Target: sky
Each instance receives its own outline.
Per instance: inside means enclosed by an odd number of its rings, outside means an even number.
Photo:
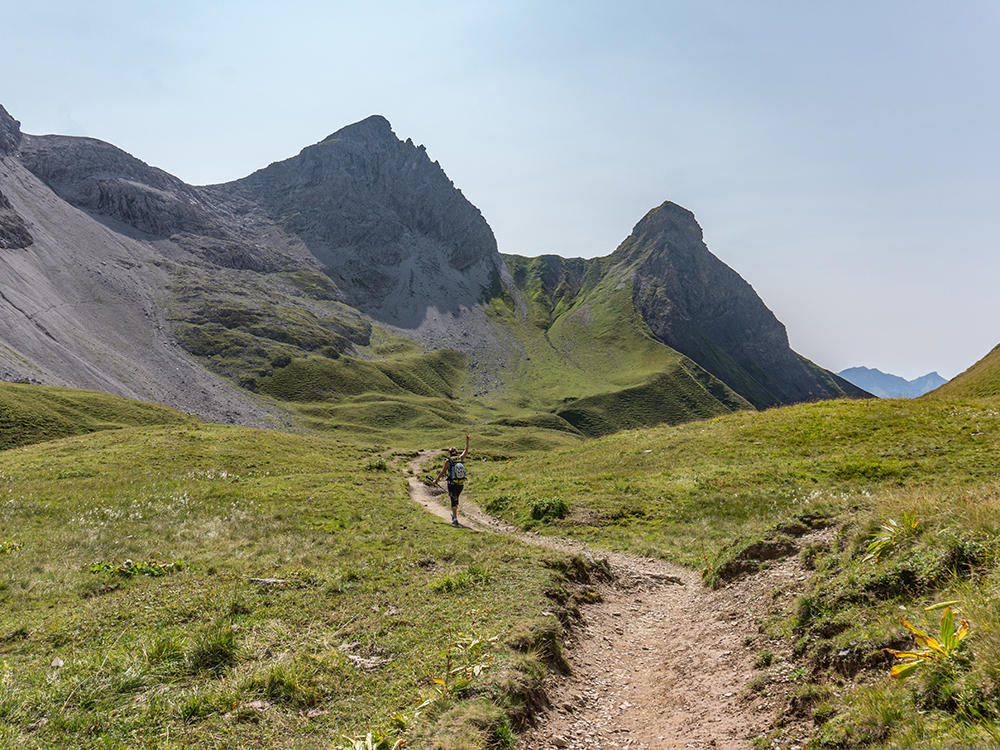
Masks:
[[[1000,340],[1000,2],[996,0],[839,0],[830,3],[793,0],[426,0],[422,1],[256,0],[34,0],[4,7],[0,46],[5,63],[0,102],[28,133],[98,137],[194,185],[224,183],[291,156],[342,127],[376,113],[388,118],[397,137],[420,143],[490,223],[502,253],[592,258],[611,254],[646,212],[668,200],[694,211],[711,251],[750,283],[787,330],[792,349],[831,371],[862,365],[910,379],[935,371],[950,379],[986,355]]]

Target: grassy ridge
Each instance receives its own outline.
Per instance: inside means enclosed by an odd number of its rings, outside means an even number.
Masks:
[[[975,398],[1000,396],[1000,346],[997,346],[982,359],[966,371],[926,396],[930,398]]]
[[[102,430],[149,424],[179,424],[194,422],[189,416],[173,409],[96,391],[6,383],[0,383],[0,450],[35,443]]]
[[[471,429],[478,433],[477,450],[479,457],[496,458],[528,450],[558,447],[579,442],[583,435],[566,421],[554,415],[509,407],[505,404],[493,409],[477,400],[462,398],[462,391],[467,382],[466,357],[452,350],[439,350],[431,353],[394,355],[384,360],[366,361],[345,357],[334,360],[318,357],[294,359],[260,382],[261,392],[284,401],[299,416],[305,429],[322,434],[334,434],[353,440],[386,442],[398,447],[453,444],[457,436]]]
[[[543,613],[563,611],[544,591],[572,607],[566,561],[495,536],[475,534],[441,523],[409,502],[399,471],[386,471],[385,455],[336,441],[236,428],[189,425],[122,429],[0,453],[0,565],[0,743],[7,747],[129,747],[252,746],[329,748],[345,733],[373,729],[400,708],[409,711],[426,695],[438,696],[412,731],[459,736],[471,748],[510,734],[504,709],[516,716],[541,669],[538,660],[560,623]],[[492,666],[466,701],[435,693],[430,678],[444,675],[448,644],[459,667],[466,658],[462,636],[501,636],[496,643],[482,645],[475,658]],[[479,728],[462,719],[465,711],[479,717]]]
[[[316,357],[292,359],[268,376],[260,379],[258,388],[262,393],[285,401],[314,402],[344,396],[355,396],[368,393],[377,393],[393,396],[406,394],[434,398],[454,398],[456,391],[465,379],[465,356],[452,350],[438,350],[434,352],[380,361],[367,361],[346,357],[335,359]]]
[[[609,434],[620,430],[660,424],[676,424],[710,417],[744,408],[743,401],[722,384],[691,361],[684,359],[671,371],[651,376],[645,384],[610,393],[579,399],[558,410],[556,414],[584,434],[593,437]]]

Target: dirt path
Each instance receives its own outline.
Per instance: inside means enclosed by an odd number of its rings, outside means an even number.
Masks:
[[[750,749],[754,739],[770,732],[795,685],[794,671],[779,642],[766,642],[758,625],[776,608],[790,606],[805,584],[807,575],[795,557],[715,592],[703,587],[696,572],[651,559],[587,550],[571,541],[554,539],[513,529],[484,514],[464,497],[460,509],[461,524],[470,529],[513,534],[525,542],[577,553],[587,552],[609,560],[616,581],[601,586],[602,602],[582,607],[583,625],[570,634],[566,656],[572,672],[567,676],[553,676],[548,692],[551,706],[521,739],[521,750],[622,748],[660,750],[687,748]],[[767,747],[793,749],[804,744],[811,727],[789,716]],[[435,490],[424,485],[417,476],[408,476],[412,498],[437,516],[450,521],[450,512]],[[776,655],[770,666],[754,667],[766,647]],[[767,690],[747,690],[749,682],[767,677]],[[423,452],[409,466],[417,469],[435,453]]]

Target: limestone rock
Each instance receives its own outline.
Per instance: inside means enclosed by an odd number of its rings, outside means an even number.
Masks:
[[[10,249],[25,248],[31,245],[34,241],[23,218],[19,215],[4,194],[0,190],[0,249]]]
[[[315,256],[330,269],[332,278],[351,304],[381,320],[412,329],[421,323],[429,304],[457,313],[482,301],[483,292],[501,272],[502,265],[493,233],[482,214],[461,194],[437,163],[430,160],[424,148],[398,140],[385,118],[376,115],[342,129],[290,159],[272,165],[234,183],[214,187],[218,194],[256,206],[268,220],[279,224],[283,231],[301,237]]]
[[[228,236],[225,207],[213,203],[197,189],[157,168],[150,166],[113,145],[95,139],[53,135],[41,136],[23,135],[18,156],[21,162],[62,198],[73,205],[113,219],[153,237],[166,237],[182,232],[219,237]]]
[[[20,123],[12,118],[2,105],[0,105],[0,155],[11,155],[16,151],[21,139]]]
[[[863,395],[861,390],[806,361],[790,348],[785,329],[748,283],[707,249],[700,226],[690,211],[668,201],[647,213],[609,260],[630,273],[635,306],[659,340],[691,358],[759,408],[831,397],[836,394]]]

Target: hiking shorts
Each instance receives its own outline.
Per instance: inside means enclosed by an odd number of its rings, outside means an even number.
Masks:
[[[465,484],[453,483],[449,482],[447,486],[451,504],[452,507],[457,507],[459,503],[459,495],[460,495]]]

